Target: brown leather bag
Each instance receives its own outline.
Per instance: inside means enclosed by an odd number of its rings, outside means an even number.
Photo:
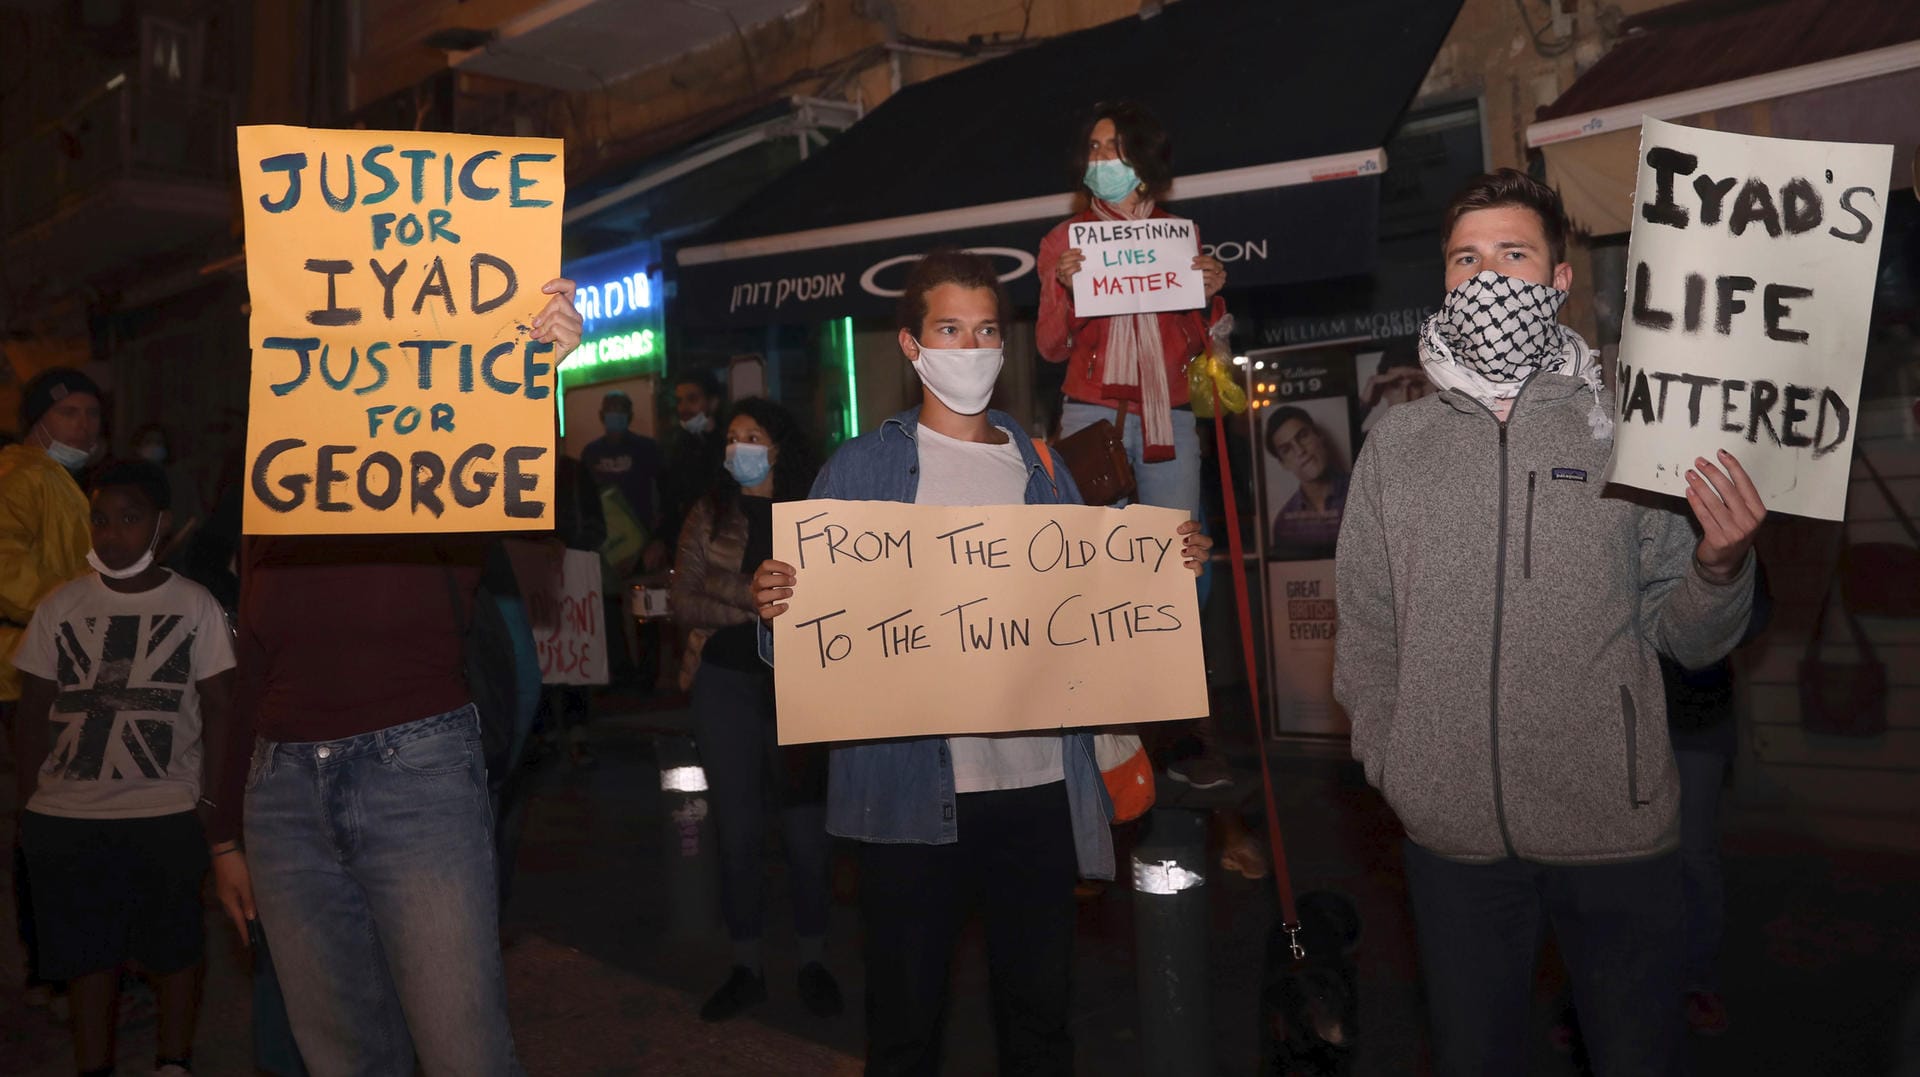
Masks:
[[[1087,505],[1103,506],[1133,495],[1136,489],[1136,483],[1123,440],[1125,404],[1117,407],[1114,421],[1103,419],[1059,440],[1052,448],[1060,455]]]

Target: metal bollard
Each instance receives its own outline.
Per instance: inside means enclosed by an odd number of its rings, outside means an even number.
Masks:
[[[1208,914],[1205,880],[1208,817],[1201,811],[1158,807],[1150,813],[1147,830],[1132,855],[1138,1003],[1143,1053],[1141,1072],[1159,1075],[1212,1074],[1214,1067],[1209,999]]]
[[[706,778],[695,747],[689,738],[663,736],[656,739],[656,756],[659,761],[665,835],[663,846],[664,873],[668,882],[668,932],[680,936],[701,936],[718,930],[720,923],[717,850],[714,826],[709,816]]]

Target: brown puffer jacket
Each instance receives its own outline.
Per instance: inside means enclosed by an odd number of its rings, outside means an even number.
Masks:
[[[701,498],[690,511],[680,533],[671,591],[672,614],[688,635],[678,682],[683,692],[691,688],[705,644],[715,631],[729,626],[750,623],[757,617],[751,597],[750,576],[742,570],[748,536],[748,520],[736,509],[728,513],[716,531],[710,526],[713,511],[710,499]]]

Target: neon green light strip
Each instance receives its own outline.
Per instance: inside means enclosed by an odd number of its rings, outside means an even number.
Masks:
[[[861,432],[858,411],[852,317],[843,317],[840,321],[840,336],[846,385],[847,401],[845,413],[844,435],[849,441]]]
[[[654,330],[644,329],[637,331],[584,340],[559,368],[563,371],[628,360],[652,358],[657,354],[657,342]]]

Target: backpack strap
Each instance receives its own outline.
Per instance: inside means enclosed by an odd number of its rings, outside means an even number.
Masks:
[[[1036,437],[1032,441],[1041,461],[1050,480],[1055,478],[1054,464],[1050,448],[1044,439]]]

